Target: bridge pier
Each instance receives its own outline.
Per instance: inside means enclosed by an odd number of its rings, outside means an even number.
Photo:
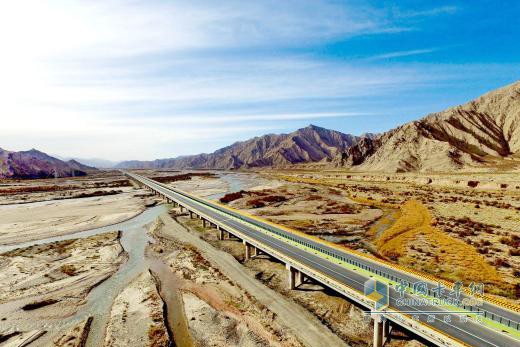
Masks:
[[[373,347],[382,347],[387,341],[390,335],[390,321],[384,317],[380,314],[371,314],[374,321],[374,330],[373,343]]]
[[[251,251],[250,244],[245,241],[243,241],[243,243],[245,247],[245,261],[249,260],[251,257]]]
[[[202,218],[202,224],[205,229],[206,226],[206,220]]]
[[[195,218],[193,217],[194,215],[195,214],[191,211],[189,211],[190,219],[191,219]]]
[[[298,270],[293,267],[292,266],[287,264],[286,267],[288,269],[289,281],[289,286],[290,290],[294,290],[296,287],[296,276],[298,272]]]
[[[218,234],[218,238],[219,240],[223,240],[224,238],[224,231],[217,226]]]
[[[299,286],[303,284],[305,280],[305,274],[303,272],[299,271],[298,270],[297,277],[297,286]]]

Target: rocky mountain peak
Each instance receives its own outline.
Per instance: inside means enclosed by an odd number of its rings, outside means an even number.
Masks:
[[[369,140],[360,142],[342,154],[341,158],[336,158],[335,162],[361,170],[396,171],[447,171],[457,169],[479,168],[500,165],[507,159],[516,159],[520,151],[520,81],[488,93],[463,105],[453,107],[441,112],[432,113],[417,121],[410,122]]]

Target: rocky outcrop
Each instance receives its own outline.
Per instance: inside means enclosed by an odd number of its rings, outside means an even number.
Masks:
[[[514,161],[520,155],[520,81],[487,94],[471,102],[437,113],[431,114],[420,120],[408,123],[374,138],[366,138],[338,155],[333,162],[360,170],[401,172],[412,171],[447,171],[461,169],[481,168],[503,164],[504,160]]]
[[[130,161],[119,163],[118,168],[172,168],[185,169],[189,168],[208,169],[231,169],[279,166],[326,161],[331,161],[340,153],[359,141],[362,138],[311,125],[288,134],[270,134],[244,141],[235,143],[209,154],[203,154],[151,161]],[[367,137],[374,136],[367,133]]]
[[[78,162],[73,160],[66,162],[48,155],[44,153],[34,149],[27,151],[22,151],[16,152],[0,149],[0,178],[41,178],[60,177],[83,176],[88,172],[96,169],[84,165]]]

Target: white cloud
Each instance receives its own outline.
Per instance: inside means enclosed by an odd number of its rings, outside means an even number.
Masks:
[[[395,13],[397,17],[404,18],[433,17],[431,16],[446,15],[450,15],[456,13],[459,9],[455,6],[442,6],[421,10],[406,10],[394,9],[394,13]]]
[[[434,52],[438,50],[437,48],[430,48],[426,49],[420,49],[410,50],[391,52],[372,56],[366,59],[367,60],[381,60],[386,59],[403,57],[426,54]]]
[[[104,157],[111,159],[145,158],[193,153],[204,148],[195,143],[203,138],[232,142],[238,137],[283,127],[272,122],[334,118],[363,113],[358,109],[322,110],[302,106],[299,100],[327,98],[357,98],[369,95],[380,95],[441,78],[439,74],[419,71],[414,67],[379,68],[284,53],[285,48],[360,35],[401,32],[408,29],[389,20],[386,11],[362,5],[353,6],[325,1],[200,2],[184,1],[36,1],[20,0],[0,3],[0,41],[2,49],[0,56],[0,146],[11,149],[40,148],[67,156]],[[269,112],[257,112],[254,105],[273,104]],[[263,53],[265,47],[281,51],[275,54]],[[419,54],[424,52],[417,50],[392,54]],[[285,104],[279,110],[274,104]]]

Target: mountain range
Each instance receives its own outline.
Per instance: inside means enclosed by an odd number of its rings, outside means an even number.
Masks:
[[[0,178],[45,178],[60,177],[83,176],[89,172],[97,169],[85,165],[75,160],[64,161],[48,155],[35,149],[27,151],[8,151],[0,148]]]
[[[428,115],[422,119],[405,124],[374,138],[367,138],[351,147],[334,161],[337,165],[366,170],[402,172],[415,171],[445,171],[476,168],[495,168],[499,166],[511,166],[520,156],[520,81],[488,93],[466,104]]]
[[[400,172],[422,171],[481,170],[502,168],[511,169],[517,167],[520,162],[520,81],[488,93],[468,103],[439,112],[430,114],[419,120],[410,122],[381,134],[367,134],[356,136],[311,125],[288,134],[270,134],[235,143],[214,152],[149,161],[126,161],[118,163],[115,168],[140,169],[172,168],[177,169],[229,169],[302,166],[317,165],[321,167],[342,167],[363,171]],[[0,178],[31,178],[82,175],[94,169],[75,160],[63,161],[36,150],[13,152],[0,149]],[[101,166],[112,167],[114,163],[103,161]]]
[[[363,138],[371,138],[375,135],[369,134],[359,137],[311,125],[288,134],[270,134],[235,143],[209,154],[202,154],[150,161],[127,161],[119,163],[116,167],[121,168],[143,168],[210,169],[232,169],[266,167],[274,167],[324,161],[332,161],[340,152],[344,152],[351,146],[357,143]]]
[[[271,134],[236,143],[211,153],[150,161],[128,161],[117,164],[119,168],[234,169],[243,168],[274,167],[284,167],[289,165],[317,163],[339,167],[346,167],[354,170],[396,172],[423,171],[445,171],[467,169],[479,169],[516,164],[516,159],[520,159],[520,81],[488,93],[466,104],[428,115],[420,120],[410,122],[379,135],[371,134],[356,136],[322,128],[312,125],[288,134]]]

